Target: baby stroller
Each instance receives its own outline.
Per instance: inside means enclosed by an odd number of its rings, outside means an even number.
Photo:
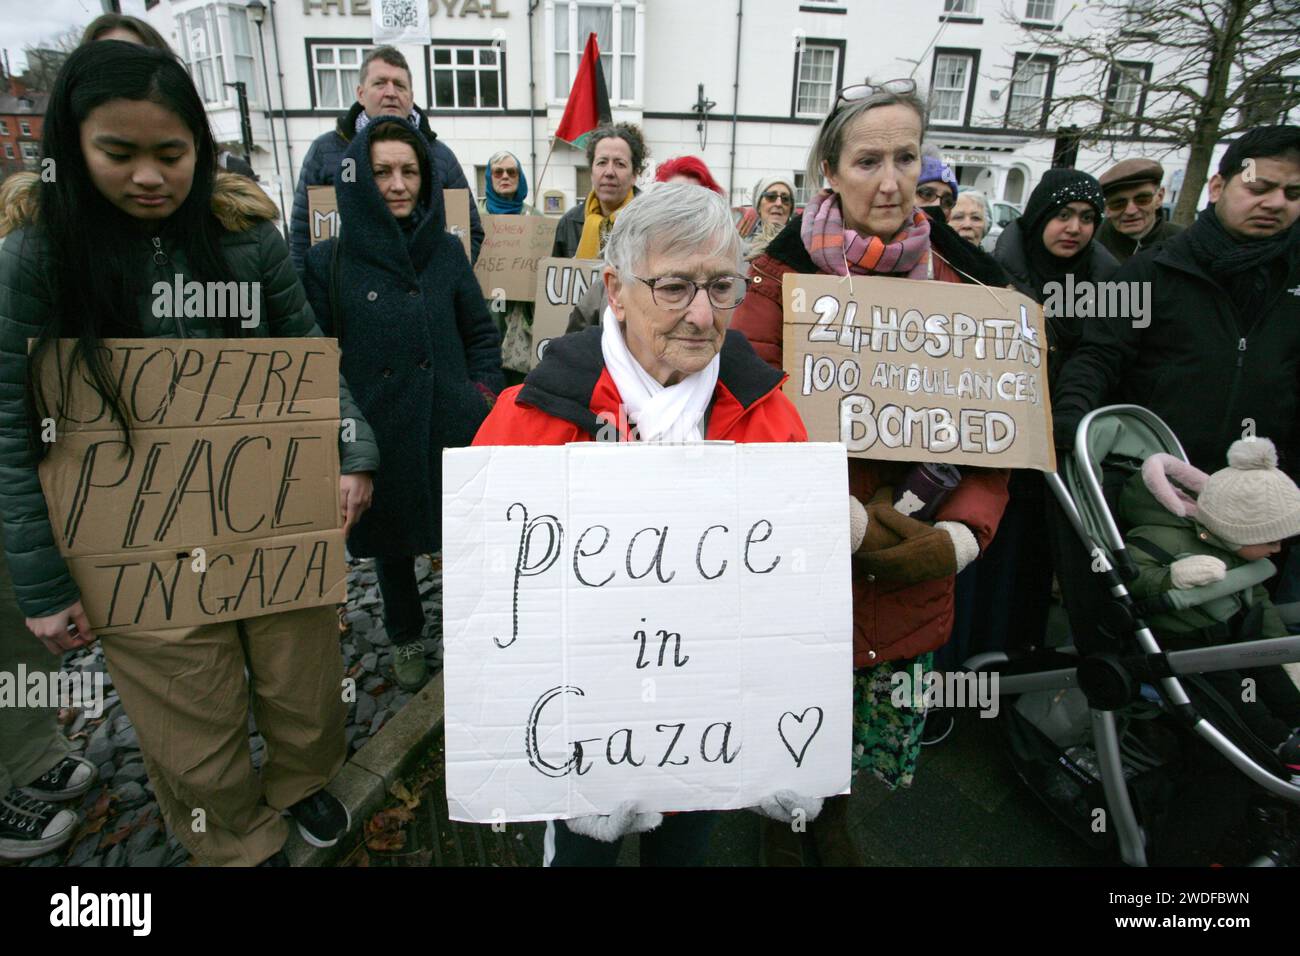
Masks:
[[[1300,661],[1300,636],[1232,643],[1167,653],[1143,620],[1144,613],[1197,606],[1252,587],[1276,573],[1271,561],[1259,560],[1230,571],[1222,582],[1161,595],[1152,602],[1135,602],[1125,585],[1138,574],[1113,515],[1122,485],[1151,453],[1164,452],[1188,460],[1177,438],[1157,415],[1137,405],[1117,405],[1095,410],[1080,422],[1074,449],[1046,479],[1064,514],[1055,542],[1059,577],[1074,645],[1039,651],[1015,661],[1002,653],[979,654],[964,664],[969,670],[996,672],[1002,704],[1000,716],[1016,771],[1071,828],[1097,847],[1115,852],[1129,865],[1300,865],[1300,785],[1271,750],[1258,741],[1200,675],[1213,671],[1242,670]],[[1290,631],[1300,633],[1296,620],[1287,620]]]

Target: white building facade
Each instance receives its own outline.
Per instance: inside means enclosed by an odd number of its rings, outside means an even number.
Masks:
[[[561,143],[546,160],[588,32],[597,32],[614,118],[642,125],[653,162],[688,153],[701,156],[738,205],[748,203],[752,185],[765,174],[787,174],[801,195],[813,186],[803,172],[818,123],[844,84],[911,76],[931,98],[932,116],[926,139],[940,148],[964,185],[980,187],[993,199],[1022,204],[1055,155],[1057,131],[1047,126],[1051,98],[1069,82],[1036,38],[1061,29],[1085,34],[1098,27],[1065,0],[915,0],[907,5],[874,0],[423,0],[429,4],[431,35],[428,45],[398,45],[412,67],[415,99],[439,137],[453,149],[479,195],[487,159],[500,148],[516,153],[529,175],[531,201],[558,214],[586,194],[590,179],[584,154]],[[308,147],[354,102],[359,62],[372,42],[369,0],[207,0],[152,0],[146,16],[183,56],[205,98],[217,139],[240,152],[240,120],[233,89],[224,85],[239,79],[247,85],[254,146],[253,164],[275,200],[292,202],[292,189]],[[1148,156],[1165,163],[1168,185],[1176,187],[1187,155],[1159,140],[1132,135],[1079,151],[1074,165],[1096,175],[1123,157]],[[1110,94],[1123,104],[1138,93],[1122,73],[1110,83]]]

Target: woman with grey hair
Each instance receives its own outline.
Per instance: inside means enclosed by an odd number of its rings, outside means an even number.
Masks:
[[[662,184],[627,207],[614,226],[606,247],[603,280],[609,301],[601,324],[551,341],[541,361],[521,386],[505,389],[476,436],[474,445],[558,445],[587,440],[674,442],[706,439],[740,442],[803,442],[807,434],[793,405],[779,389],[785,375],[761,362],[743,336],[727,328],[749,289],[742,271],[741,241],[723,197],[693,184]],[[697,865],[703,861],[716,812],[642,813],[629,800],[610,814],[548,823],[546,865],[614,865],[624,834],[641,833],[641,865]],[[789,820],[797,807],[813,818],[822,803],[783,792],[763,802],[762,811]]]
[[[499,215],[540,215],[535,207],[525,202],[528,195],[528,182],[517,156],[508,150],[502,150],[495,153],[489,158],[486,172],[484,195],[477,200],[480,213]]]
[[[964,189],[958,196],[954,205],[947,217],[948,223],[964,240],[980,248],[992,225],[992,212],[990,202],[986,194],[981,191],[972,189]]]
[[[941,220],[933,220],[915,206],[916,186],[922,174],[922,143],[927,108],[911,79],[850,86],[840,91],[821,125],[809,158],[807,182],[828,182],[751,265],[752,292],[738,310],[734,324],[774,368],[782,368],[783,283],[786,274],[878,275],[962,283],[965,275],[999,288],[1008,281],[991,257],[972,248]],[[931,670],[935,651],[948,641],[954,619],[954,579],[992,540],[1007,499],[1007,472],[963,467],[960,481],[929,522],[902,514],[893,507],[893,489],[906,479],[913,464],[849,458],[849,488],[852,496],[853,604],[854,769],[868,769],[892,788],[910,786],[918,756],[926,708],[892,704],[893,673]],[[865,865],[848,825],[848,796],[827,799],[821,819],[811,828],[823,865]],[[770,828],[764,842],[769,863],[786,856],[797,866],[802,851],[785,828]]]

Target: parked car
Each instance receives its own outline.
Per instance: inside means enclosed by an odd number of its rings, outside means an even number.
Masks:
[[[992,201],[992,222],[989,231],[982,244],[983,248],[990,253],[994,250],[997,240],[1005,226],[1020,216],[1023,210],[1020,205],[1005,201]]]

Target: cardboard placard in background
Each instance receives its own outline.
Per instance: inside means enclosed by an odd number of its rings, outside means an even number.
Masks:
[[[339,218],[335,191],[333,185],[308,186],[308,215],[310,242],[313,245],[337,235],[339,230]]]
[[[313,245],[337,235],[341,226],[334,185],[308,186],[308,209],[310,240]],[[469,212],[469,191],[465,189],[445,189],[444,195],[446,230],[460,238],[468,259],[471,253],[470,219]]]
[[[784,281],[784,368],[790,377],[784,388],[804,420],[811,440],[844,442],[851,457],[1055,471],[1056,465],[1048,390],[1044,322],[1041,305],[1016,291],[945,282],[854,276],[851,283],[839,277],[788,274]]]
[[[559,221],[535,215],[489,215],[481,215],[485,236],[474,270],[485,298],[493,298],[499,288],[507,301],[533,301],[536,293],[538,264],[540,260],[550,256]]]
[[[322,338],[105,340],[111,380],[119,382],[133,437],[129,452],[104,403],[86,382],[83,367],[71,368],[72,340],[59,340],[40,365],[42,392],[55,413],[56,433],[39,473],[56,540],[78,585],[93,629],[98,633],[199,625],[346,600],[345,567],[339,503],[339,351],[335,340]]]
[[[532,368],[539,363],[550,339],[564,336],[573,307],[592,284],[601,282],[602,260],[574,259],[548,257],[538,261],[537,282],[534,298]]]
[[[467,260],[471,259],[471,246],[469,198],[469,189],[444,189],[444,203],[447,232],[457,236],[461,240]]]
[[[730,444],[650,445],[594,442],[558,447],[482,447],[448,450],[443,455],[445,694],[447,796],[451,819],[482,822],[564,818],[608,812],[629,799],[643,812],[742,808],[785,788],[809,797],[848,792],[851,760],[852,615],[844,449],[836,444]]]

